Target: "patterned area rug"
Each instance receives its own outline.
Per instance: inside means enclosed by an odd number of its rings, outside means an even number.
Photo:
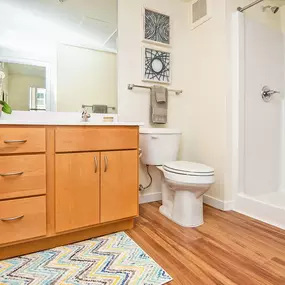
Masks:
[[[134,285],[161,285],[167,283],[173,279],[129,237],[123,232],[97,238],[82,242],[11,259],[0,262],[0,284],[17,285],[52,285],[50,284],[87,285]]]

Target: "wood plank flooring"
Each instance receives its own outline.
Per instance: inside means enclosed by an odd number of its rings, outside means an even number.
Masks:
[[[181,227],[162,216],[158,210],[160,203],[153,203],[140,205],[140,217],[136,219],[135,228],[126,232],[136,242],[158,263],[175,279],[168,284],[173,285],[183,284],[192,285],[233,284],[246,285],[258,284],[275,285],[285,285],[285,231],[271,226],[234,212],[223,212],[207,206],[204,207],[204,225],[195,229]]]

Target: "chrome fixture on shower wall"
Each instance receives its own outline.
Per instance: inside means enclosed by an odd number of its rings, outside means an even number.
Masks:
[[[246,6],[242,7],[238,7],[237,9],[239,12],[243,12],[248,9],[255,6],[256,5],[264,1],[265,0],[257,0],[251,3]],[[267,9],[269,9],[273,12],[272,13],[276,14],[279,10],[280,9],[279,6],[275,6],[267,5],[268,6],[263,6],[262,9],[264,13]]]
[[[264,86],[262,89],[261,95],[263,100],[266,102],[272,101],[271,100],[273,95],[276,94],[280,94],[280,92],[279,91],[271,90],[268,86]]]
[[[272,13],[276,14],[279,10],[279,7],[277,6],[273,6],[267,5],[269,6],[263,6],[262,8],[263,12],[264,12],[269,9],[273,12]]]

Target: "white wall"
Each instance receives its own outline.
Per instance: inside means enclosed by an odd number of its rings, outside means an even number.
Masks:
[[[285,6],[283,6],[282,8],[281,6],[280,13],[280,20],[281,30],[284,34],[285,32]]]
[[[118,98],[120,119],[142,121],[149,127],[149,95],[147,91],[141,90],[127,91],[127,83],[141,84],[141,65],[142,30],[142,10],[144,6],[170,14],[173,22],[172,31],[172,46],[171,50],[173,58],[172,72],[173,80],[171,87],[184,90],[181,96],[170,95],[168,127],[181,129],[183,133],[180,157],[181,159],[205,163],[215,168],[217,181],[208,194],[220,199],[224,200],[224,184],[225,152],[226,144],[225,140],[226,82],[226,56],[227,52],[226,39],[226,19],[225,0],[217,0],[217,4],[213,5],[213,18],[195,30],[191,31],[188,22],[189,4],[178,0],[149,0],[141,1],[119,0],[119,38],[118,42],[119,48],[118,60],[119,80],[119,94]],[[153,187],[145,193],[158,192],[158,184],[155,182]],[[142,171],[141,180],[146,184],[146,174]],[[155,176],[158,182],[160,173],[156,172]]]
[[[28,111],[29,109],[29,93],[30,87],[34,87],[45,88],[45,79],[40,77],[31,76],[27,76],[15,74],[10,74],[9,77],[8,87],[9,104],[12,108],[14,110]]]
[[[107,105],[113,107],[117,107],[117,55],[113,53],[87,49],[63,45],[58,45],[57,68],[58,79],[57,92],[57,111],[64,112],[64,111],[75,112],[82,110],[82,104],[88,105],[99,104]]]
[[[188,116],[189,110],[186,104],[191,96],[190,89],[189,75],[187,73],[189,69],[189,59],[190,39],[189,35],[190,31],[188,23],[188,5],[178,0],[144,0],[138,0],[134,1],[128,0],[120,0],[118,7],[119,18],[118,27],[119,36],[118,41],[118,107],[121,120],[132,121],[140,121],[144,122],[146,127],[150,126],[149,121],[149,93],[147,90],[135,89],[132,91],[127,90],[127,84],[140,84],[145,85],[148,83],[142,83],[142,48],[143,44],[142,20],[143,7],[151,8],[170,15],[173,23],[172,30],[172,42],[171,46],[172,58],[172,82],[171,89],[183,89],[183,94],[178,96],[171,93],[169,96],[169,122],[167,126],[171,127],[175,127],[182,130],[185,135],[188,130],[189,121]],[[159,171],[152,167],[151,172],[155,177],[153,185],[145,194],[147,194],[160,191],[159,183],[160,175]],[[147,185],[148,181],[145,171],[141,171],[141,183]],[[182,145],[186,142],[183,140]]]
[[[226,107],[227,75],[226,71],[227,63],[226,30],[226,18],[225,1],[220,0],[213,3],[212,19],[207,22],[190,33],[191,44],[190,48],[189,75],[188,81],[191,87],[191,94],[188,105],[189,111],[189,128],[186,141],[185,158],[194,161],[201,162],[214,167],[215,171],[216,182],[206,194],[220,200],[225,200],[224,184],[224,180],[226,153]]]

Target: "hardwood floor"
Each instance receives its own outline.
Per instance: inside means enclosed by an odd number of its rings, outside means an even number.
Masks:
[[[285,285],[285,231],[271,226],[234,212],[223,212],[205,205],[204,215],[205,225],[195,229],[181,227],[162,216],[158,210],[160,204],[156,202],[140,206],[140,216],[136,221],[135,228],[126,232],[136,242],[158,263],[173,277],[173,281],[168,284],[173,285],[183,284],[192,285],[231,284],[249,285],[256,284]]]

